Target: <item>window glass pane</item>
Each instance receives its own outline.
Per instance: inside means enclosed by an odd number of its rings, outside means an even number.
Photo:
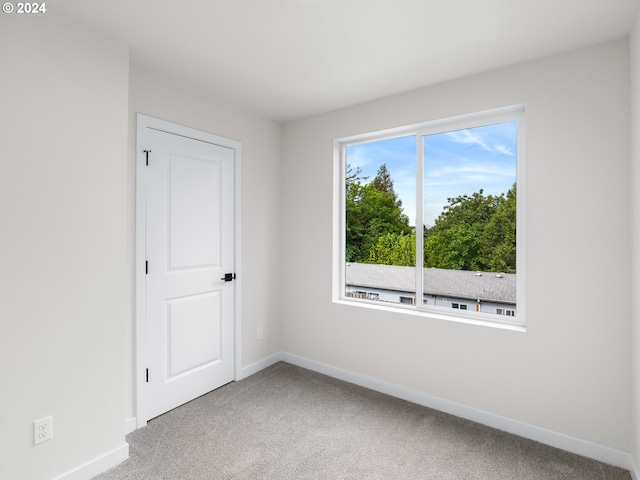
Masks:
[[[515,310],[516,296],[516,165],[517,121],[502,123],[423,136],[423,179],[424,197],[423,201],[424,247],[423,255],[424,273],[424,295],[434,297],[433,305],[439,305],[438,297],[446,294],[451,300],[475,304],[469,310],[495,314],[504,309]]]
[[[408,136],[347,146],[346,150],[345,173],[345,297],[355,297],[357,291],[367,291],[367,295],[356,297],[371,301],[411,305],[415,304],[415,260],[416,176],[416,136]]]

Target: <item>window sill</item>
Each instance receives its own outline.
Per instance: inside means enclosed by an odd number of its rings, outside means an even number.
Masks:
[[[526,326],[523,325],[471,318],[467,316],[446,314],[424,309],[419,309],[414,306],[403,306],[401,305],[387,306],[383,304],[376,304],[370,301],[359,301],[356,299],[334,299],[332,303],[353,307],[370,309],[398,314],[417,316],[437,320],[446,321],[478,326],[490,327],[517,332],[526,333]]]

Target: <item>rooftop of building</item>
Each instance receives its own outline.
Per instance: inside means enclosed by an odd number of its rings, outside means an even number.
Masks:
[[[466,298],[483,301],[492,301],[516,304],[516,274],[468,271],[433,268],[424,268],[424,294]],[[345,281],[346,285],[358,287],[409,292],[415,291],[415,267],[356,263],[346,263]]]

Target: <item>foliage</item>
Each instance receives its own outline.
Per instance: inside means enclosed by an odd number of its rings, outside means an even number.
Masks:
[[[380,192],[387,192],[392,194],[395,200],[397,200],[397,196],[393,188],[393,181],[387,168],[386,164],[382,164],[379,168],[376,176],[372,182],[374,188]]]
[[[388,233],[379,237],[369,252],[368,263],[391,265],[410,266],[415,266],[416,258],[416,240],[414,234],[402,234]]]
[[[383,164],[372,182],[364,185],[359,181],[358,172],[354,175],[348,167],[348,179],[351,174],[351,179],[346,186],[346,260],[364,263],[368,262],[370,249],[377,243],[379,237],[389,234],[398,234],[403,235],[410,234],[412,230],[408,222],[408,217],[402,213],[401,203],[393,189],[393,183],[387,173],[386,166]]]
[[[472,194],[449,198],[448,202],[432,228],[424,230],[423,266],[462,270],[475,270],[516,273],[516,188],[515,184],[504,196],[485,196],[483,190]],[[379,169],[375,178],[369,183],[363,185],[360,169],[353,170],[347,166],[346,199],[346,261],[353,262],[411,266],[416,264],[415,233],[402,209],[402,202],[396,197],[390,172],[383,163]]]
[[[424,247],[424,266],[463,270],[476,270],[515,273],[516,269],[515,255],[516,249],[516,191],[515,186],[504,196],[485,196],[482,189],[470,196],[464,195],[448,199],[449,204],[444,207],[443,211],[427,234]]]
[[[464,195],[448,199],[449,205],[445,206],[425,242],[425,266],[461,270],[483,270],[480,259],[481,237],[485,227],[497,209],[500,197],[484,196],[482,189],[471,196]]]
[[[481,238],[481,245],[480,257],[482,263],[488,271],[492,271],[510,273],[516,273],[516,184],[507,193],[506,199],[501,202],[494,214],[486,225]]]
[[[354,172],[350,165],[347,165],[345,178],[347,187],[352,184],[364,180],[368,179],[368,177],[362,177],[361,174],[362,172],[360,167],[357,167]]]

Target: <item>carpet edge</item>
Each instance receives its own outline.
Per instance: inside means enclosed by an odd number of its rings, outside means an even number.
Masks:
[[[629,470],[634,480],[640,480],[630,453],[583,439],[495,414],[396,385],[286,352],[281,352],[278,356],[279,360],[372,390],[472,421],[579,455],[583,456],[618,467]]]

